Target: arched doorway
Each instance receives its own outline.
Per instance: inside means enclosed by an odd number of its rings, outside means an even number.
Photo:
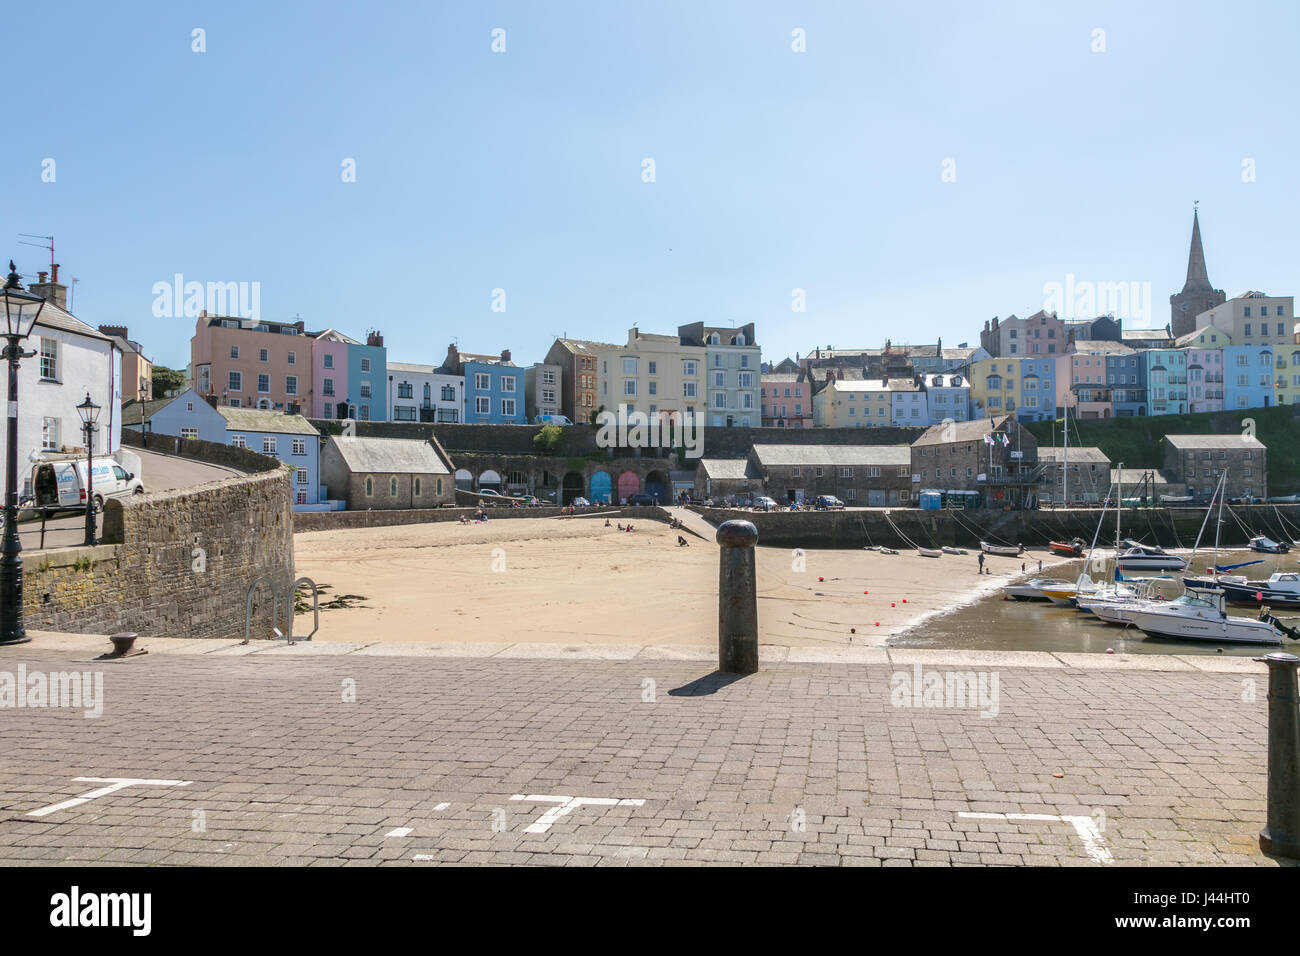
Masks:
[[[640,492],[641,485],[640,478],[635,471],[626,471],[619,475],[617,489],[618,487],[618,496],[620,505],[625,500]]]
[[[594,503],[600,502],[607,504],[611,502],[612,484],[612,479],[609,473],[602,471],[597,471],[592,474],[590,482],[590,500]]]
[[[583,475],[579,472],[571,471],[566,473],[563,479],[561,504],[567,505],[575,498],[583,496]]]
[[[473,478],[472,473],[463,468],[456,471],[454,477],[455,487],[460,490],[469,491],[473,491]]]
[[[645,492],[655,497],[656,501],[663,505],[668,503],[671,488],[668,475],[660,470],[652,470],[646,475]]]
[[[480,491],[489,490],[500,492],[502,489],[502,483],[500,474],[493,470],[489,469],[484,471],[479,477],[478,485]]]

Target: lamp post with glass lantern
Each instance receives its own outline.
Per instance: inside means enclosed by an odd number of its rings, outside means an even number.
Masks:
[[[95,519],[93,485],[93,436],[101,406],[94,404],[88,392],[85,400],[76,407],[82,422],[82,428],[85,438],[87,454],[86,509],[85,518],[85,546],[93,546],[95,542]]]
[[[20,359],[34,356],[36,352],[23,352],[20,343],[27,338],[44,305],[44,300],[23,290],[15,265],[11,260],[9,274],[0,295],[0,333],[8,342],[1,354],[8,364],[7,432],[3,537],[0,546],[0,645],[20,644],[30,640],[24,632],[21,546],[16,526],[18,509],[17,465],[18,424],[18,371]]]

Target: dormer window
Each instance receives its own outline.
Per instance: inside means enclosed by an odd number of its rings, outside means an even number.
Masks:
[[[715,332],[710,335],[709,340],[709,344],[714,345],[720,344],[720,338],[719,334]]]
[[[735,337],[734,344],[738,346],[743,346],[747,344],[745,337],[742,333],[738,333]]]

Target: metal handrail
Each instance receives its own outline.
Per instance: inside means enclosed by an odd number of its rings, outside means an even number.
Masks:
[[[291,643],[297,640],[310,641],[319,628],[319,590],[312,579],[305,577],[300,577],[291,584],[289,595],[289,603],[290,613],[284,639]],[[312,590],[313,606],[313,630],[305,636],[296,639],[293,634],[294,618],[294,609],[295,605],[294,598],[299,585],[304,583],[310,586]]]

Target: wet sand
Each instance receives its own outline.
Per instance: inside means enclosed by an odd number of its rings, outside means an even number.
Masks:
[[[636,523],[632,534],[605,527],[600,519],[499,519],[479,526],[444,523],[303,533],[295,535],[296,571],[330,587],[321,600],[348,593],[366,597],[355,607],[322,610],[318,641],[423,641],[713,645],[717,634],[718,549],[714,543],[686,534],[690,547],[677,546],[678,532],[659,522]],[[1021,575],[1022,560],[1031,571],[1065,563],[1047,553],[1035,552],[1019,558],[985,557],[991,574],[979,576],[977,553],[928,559],[910,551],[891,556],[870,551],[808,550],[801,559],[789,550],[757,548],[760,644],[790,646],[877,646],[932,617],[968,605]]]

